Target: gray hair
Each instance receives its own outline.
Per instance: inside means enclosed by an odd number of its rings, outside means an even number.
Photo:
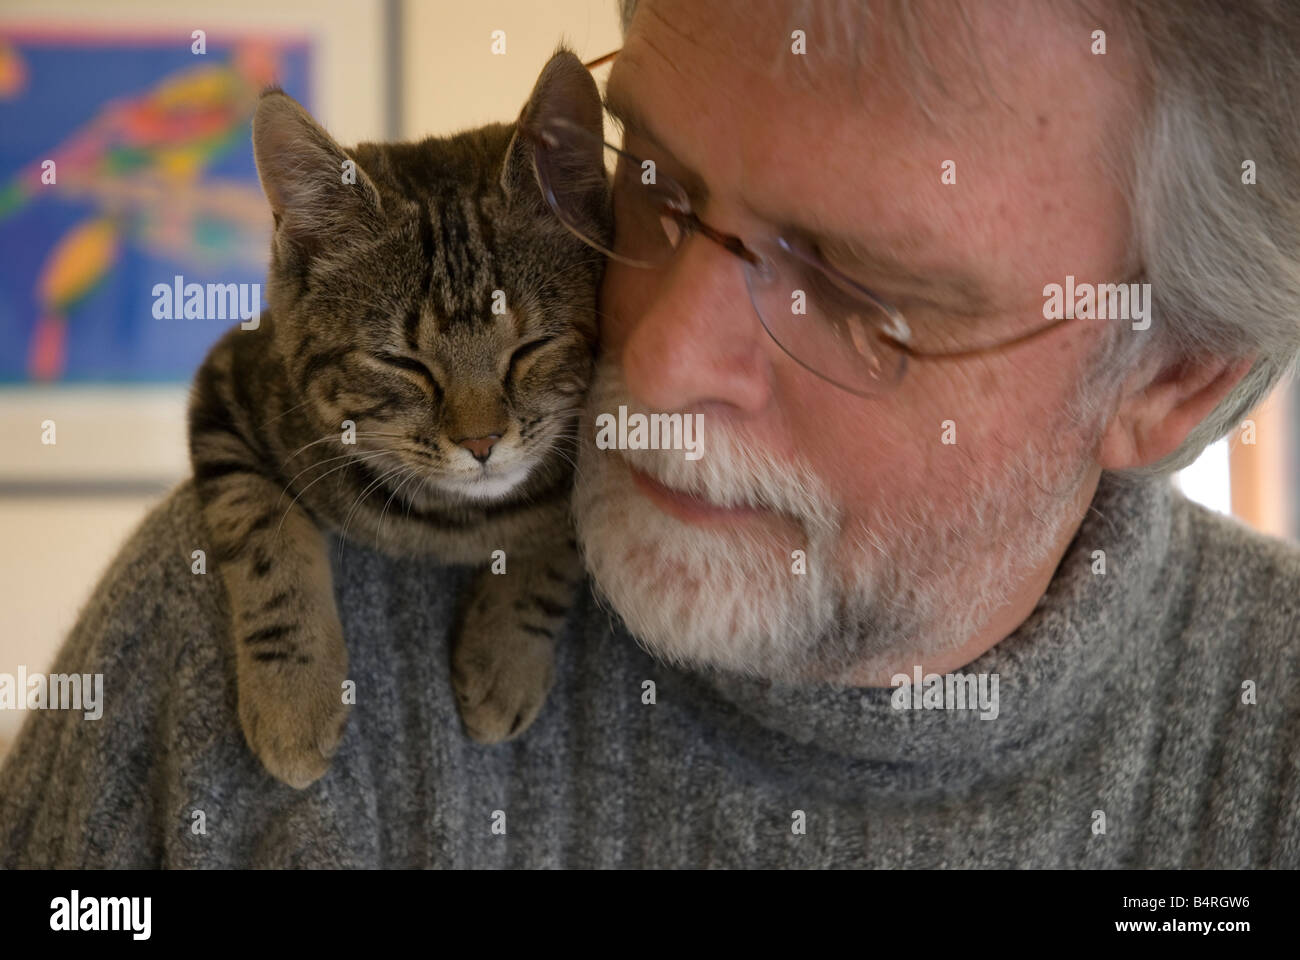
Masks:
[[[1141,363],[1178,364],[1209,356],[1238,361],[1256,357],[1249,371],[1176,450],[1154,464],[1121,472],[1132,477],[1167,474],[1190,464],[1209,445],[1232,431],[1278,384],[1300,372],[1300,52],[1300,4],[1284,0],[1125,0],[1099,11],[1083,0],[1064,0],[1073,20],[1125,42],[1145,75],[1138,96],[1139,135],[1116,138],[1111,164],[1132,209],[1131,247],[1152,290],[1150,335],[1135,336],[1122,327],[1097,349],[1089,376],[1088,398],[1077,408],[1090,414],[1119,402],[1118,388]],[[897,14],[898,38],[913,66],[934,77],[933,64],[918,37],[933,24],[920,5],[885,2]],[[827,35],[861,50],[862,31],[845,22],[844,9],[853,4],[863,25],[879,12],[869,0],[847,0],[834,6],[840,17]],[[802,0],[789,4],[793,23],[816,22],[833,5]],[[638,0],[618,0],[624,34],[631,25]],[[1258,182],[1243,183],[1245,161],[1252,161]],[[964,13],[958,25],[970,31]]]

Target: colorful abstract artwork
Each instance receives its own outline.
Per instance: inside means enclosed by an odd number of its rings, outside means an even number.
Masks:
[[[153,287],[183,276],[186,283],[262,283],[271,221],[251,157],[251,119],[260,90],[275,82],[311,109],[311,43],[305,39],[230,35],[205,37],[201,54],[188,33],[73,32],[5,26],[0,35],[0,383],[159,383],[188,381],[210,345],[232,324],[223,319],[159,319],[153,309]]]

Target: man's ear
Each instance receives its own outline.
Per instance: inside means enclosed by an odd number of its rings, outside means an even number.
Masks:
[[[379,195],[372,181],[339,144],[292,98],[276,88],[262,94],[253,120],[252,135],[256,170],[275,217],[275,241],[283,252],[309,259],[321,252],[370,235],[383,222]]]
[[[1120,470],[1144,466],[1157,462],[1178,448],[1194,428],[1200,424],[1253,366],[1256,357],[1226,359],[1204,356],[1196,359],[1160,365],[1153,375],[1148,364],[1125,385],[1125,393],[1100,442],[1097,461],[1103,470]]]

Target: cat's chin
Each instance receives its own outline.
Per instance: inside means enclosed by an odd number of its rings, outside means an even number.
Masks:
[[[530,470],[526,467],[517,467],[504,473],[469,479],[460,479],[443,476],[429,477],[429,485],[445,493],[475,502],[489,502],[499,500],[520,486],[528,477]]]

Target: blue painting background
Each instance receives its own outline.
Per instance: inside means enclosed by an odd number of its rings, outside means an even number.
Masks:
[[[26,74],[25,87],[0,101],[0,208],[0,383],[28,383],[36,381],[123,383],[188,381],[211,344],[233,323],[228,320],[158,320],[153,317],[152,287],[183,274],[186,283],[263,283],[271,218],[258,184],[251,151],[251,118],[258,88],[237,76],[234,55],[241,39],[209,39],[206,56],[192,54],[189,37],[122,39],[110,45],[0,34]],[[96,221],[114,224],[118,252],[106,270],[86,271],[96,278],[63,315],[62,360],[56,375],[37,376],[30,357],[35,329],[43,312],[38,280],[61,241],[82,225]],[[167,204],[118,202],[134,185],[159,183],[157,168],[188,169],[193,161],[194,176],[180,176],[174,195],[200,196],[209,189],[209,211],[189,222],[183,241],[169,250],[141,239],[168,214]],[[141,144],[119,136],[90,154],[90,162],[58,160],[60,149],[91,128],[113,101],[136,108],[144,125],[164,130],[164,139]],[[275,81],[310,109],[310,46],[304,41],[258,42],[274,56]],[[197,114],[219,118],[218,133],[187,141],[187,126]],[[32,171],[46,158],[56,158],[59,183],[33,186]],[[79,162],[82,196],[67,187]],[[193,110],[183,95],[193,86]]]

